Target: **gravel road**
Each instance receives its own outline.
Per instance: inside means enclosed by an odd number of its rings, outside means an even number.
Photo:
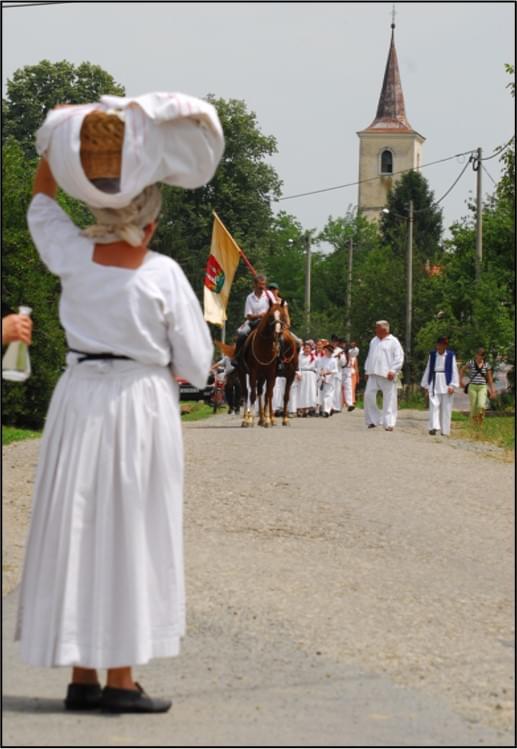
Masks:
[[[177,696],[170,717],[143,729],[141,720],[127,717],[107,721],[63,715],[57,700],[63,695],[68,675],[59,669],[34,678],[34,671],[20,665],[10,639],[16,593],[8,594],[4,688],[8,696],[4,728],[12,746],[34,746],[43,729],[51,745],[64,746],[72,739],[84,745],[150,745],[151,738],[176,746],[248,745],[253,746],[415,746],[513,746],[514,652],[513,464],[499,448],[427,435],[426,413],[402,410],[395,432],[366,429],[361,410],[324,419],[294,419],[289,427],[241,429],[238,418],[224,414],[184,426],[187,474],[185,521],[189,628],[183,653],[176,661],[159,661],[142,670],[141,680],[152,690]],[[30,441],[4,447],[4,593],[10,593],[18,583],[39,441]]]

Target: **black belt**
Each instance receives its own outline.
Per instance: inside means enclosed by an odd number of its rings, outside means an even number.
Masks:
[[[118,355],[111,353],[90,353],[84,352],[69,348],[69,352],[79,354],[82,356],[77,360],[79,364],[84,361],[91,360],[115,360],[113,359],[131,360],[131,357],[123,355]]]

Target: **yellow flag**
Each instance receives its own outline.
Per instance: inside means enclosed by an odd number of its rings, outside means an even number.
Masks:
[[[223,327],[226,318],[226,309],[234,276],[242,253],[239,247],[215,212],[214,217],[210,253],[207,264],[204,281],[204,320]]]

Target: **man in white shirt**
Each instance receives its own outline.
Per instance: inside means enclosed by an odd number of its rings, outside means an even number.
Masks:
[[[245,321],[237,330],[238,335],[236,343],[236,349],[234,357],[232,361],[233,366],[238,367],[246,338],[253,328],[257,326],[260,320],[269,310],[271,305],[277,303],[273,293],[266,288],[266,276],[259,274],[254,277],[254,290],[247,296],[244,309]]]
[[[367,383],[364,396],[364,402],[365,418],[368,428],[373,428],[379,425],[383,425],[386,431],[393,431],[397,416],[397,400],[396,377],[402,368],[404,360],[404,353],[401,345],[397,338],[390,334],[390,324],[384,320],[376,321],[375,330],[376,335],[370,342],[368,354],[364,368]],[[382,414],[377,406],[376,399],[378,390],[382,392],[383,401]]]
[[[450,432],[454,390],[460,386],[459,374],[454,351],[448,348],[448,339],[442,336],[437,339],[435,351],[430,352],[427,363],[421,382],[421,387],[427,390],[429,398],[429,435],[435,435],[438,431],[443,436],[449,436]]]

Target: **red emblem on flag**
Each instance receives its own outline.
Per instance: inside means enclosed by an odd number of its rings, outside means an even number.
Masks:
[[[211,291],[215,293],[220,293],[225,283],[225,275],[221,266],[214,255],[210,254],[207,263],[204,282],[205,286]]]

